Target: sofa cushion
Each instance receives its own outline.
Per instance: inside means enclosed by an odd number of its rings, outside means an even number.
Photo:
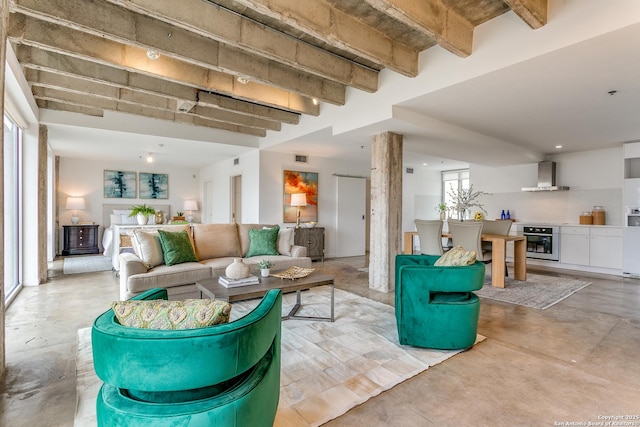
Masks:
[[[186,231],[172,232],[162,230],[158,230],[158,234],[162,247],[165,264],[169,266],[186,262],[195,262],[197,259],[189,236]]]
[[[196,255],[199,260],[203,260],[224,257],[241,257],[240,242],[238,236],[237,224],[195,224],[193,227],[193,235],[195,246]]]
[[[126,289],[127,295],[132,294],[136,294],[146,290],[158,287],[169,289],[178,286],[193,284],[200,280],[211,277],[211,268],[198,262],[186,262],[188,263],[177,264],[172,266],[160,265],[146,272],[124,276],[121,274],[121,288]]]
[[[276,224],[238,224],[238,234],[240,243],[241,251],[241,256],[245,256],[249,249],[250,244],[249,231],[251,229],[255,229],[272,228],[276,226]]]
[[[148,269],[160,265],[164,263],[164,259],[162,247],[157,231],[153,232],[148,232],[136,229],[130,232],[131,241],[134,249],[134,253],[140,258]]]
[[[161,300],[130,300],[113,302],[111,306],[120,324],[124,326],[149,329],[174,330],[191,329],[205,327],[223,323],[228,323],[231,305],[227,302],[209,299],[192,299],[181,301],[169,301]]]
[[[277,245],[277,241],[279,229],[279,225],[273,228],[255,229],[249,229],[250,245],[246,257],[249,257],[261,255],[279,255]]]
[[[277,249],[280,255],[291,256],[291,248],[294,243],[294,229],[290,228],[280,228],[278,233],[277,242]],[[263,229],[274,228],[272,227],[263,227]]]
[[[476,259],[476,252],[471,250],[467,250],[460,246],[456,246],[447,252],[435,261],[434,266],[462,266],[469,265],[475,263]]]

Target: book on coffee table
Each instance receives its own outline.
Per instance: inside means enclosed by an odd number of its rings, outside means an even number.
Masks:
[[[253,285],[259,284],[259,280],[257,276],[249,276],[245,278],[239,279],[231,279],[225,276],[219,276],[218,282],[222,285],[228,288],[231,287]]]

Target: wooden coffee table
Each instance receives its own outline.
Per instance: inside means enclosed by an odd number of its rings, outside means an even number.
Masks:
[[[258,298],[264,296],[266,292],[272,289],[280,289],[283,293],[296,292],[296,303],[287,315],[283,316],[282,319],[334,321],[334,277],[329,275],[317,272],[313,272],[309,276],[302,278],[293,280],[276,278],[276,277],[259,278],[260,283],[256,285],[251,285],[228,288],[220,284],[217,276],[210,279],[203,279],[196,282],[197,287],[201,293],[201,298],[205,296],[209,298],[213,298],[230,302]],[[302,306],[301,299],[301,291],[324,285],[330,285],[331,289],[330,317],[300,316],[296,314]]]

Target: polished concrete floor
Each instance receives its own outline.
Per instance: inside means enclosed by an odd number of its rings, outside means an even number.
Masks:
[[[547,310],[539,310],[483,299],[478,332],[488,338],[475,347],[440,364],[353,409],[343,416],[330,422],[327,426],[553,426],[562,423],[597,422],[608,416],[640,416],[640,281],[605,275],[589,275],[592,284]],[[61,275],[61,261],[53,264],[48,283],[39,287],[23,289],[6,313],[7,374],[2,388],[0,426],[72,426],[75,408],[75,354],[77,329],[86,327],[118,297],[118,281],[111,272]],[[394,295],[368,290],[367,274],[357,270],[365,264],[364,257],[328,260],[314,265],[336,276],[336,287],[392,305]],[[536,272],[544,274],[559,274],[553,271]],[[640,426],[640,419],[630,420]],[[560,275],[577,277],[574,273]]]

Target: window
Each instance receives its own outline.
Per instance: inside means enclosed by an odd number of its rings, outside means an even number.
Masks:
[[[468,189],[470,184],[469,181],[469,172],[468,168],[463,170],[445,171],[442,172],[442,192],[443,202],[449,207],[454,206],[454,200],[459,191]],[[455,210],[450,210],[449,215],[455,218],[459,218],[460,213]],[[470,215],[467,211],[466,216]]]
[[[19,288],[21,282],[20,271],[21,235],[21,201],[20,197],[21,193],[21,130],[13,120],[4,114],[4,187],[3,191],[4,201],[4,281],[5,303],[11,300]]]

